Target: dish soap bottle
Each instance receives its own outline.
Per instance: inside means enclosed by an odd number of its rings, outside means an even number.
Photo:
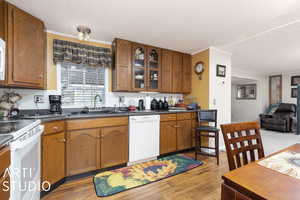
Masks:
[[[171,95],[169,102],[169,105],[172,106],[174,105],[173,99]]]

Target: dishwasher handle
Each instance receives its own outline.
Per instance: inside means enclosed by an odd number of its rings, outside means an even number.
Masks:
[[[158,115],[151,115],[149,116],[134,116],[130,117],[130,121],[135,122],[147,122],[160,121],[160,116]]]

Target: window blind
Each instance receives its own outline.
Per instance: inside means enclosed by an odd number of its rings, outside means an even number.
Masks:
[[[94,99],[96,95],[100,95],[102,100],[102,104],[104,104],[105,94],[105,68],[99,67],[90,67],[86,65],[78,65],[70,63],[61,63],[61,80],[62,100],[63,106],[86,106],[90,107],[94,105]],[[97,106],[101,103],[98,101]]]

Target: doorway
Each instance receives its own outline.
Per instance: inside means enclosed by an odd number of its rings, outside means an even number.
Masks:
[[[269,76],[269,103],[270,105],[275,104],[281,103],[282,101],[282,75],[276,75],[272,76]]]

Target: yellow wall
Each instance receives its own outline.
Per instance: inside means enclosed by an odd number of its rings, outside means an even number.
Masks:
[[[202,109],[208,109],[209,107],[209,49],[208,49],[191,56],[192,57],[192,89],[191,94],[185,97],[186,102],[189,103],[194,100],[194,101],[198,102]],[[204,71],[202,74],[202,78],[203,79],[199,80],[197,75],[194,72],[194,68],[195,64],[201,60],[204,64]]]
[[[64,40],[69,41],[75,42],[83,44],[91,45],[101,47],[111,48],[111,45],[107,44],[100,43],[94,42],[85,41],[81,41],[77,39],[69,37],[58,35],[51,33],[47,33],[47,90],[56,90],[57,86],[57,73],[55,64],[53,62],[53,40],[56,39]],[[109,92],[111,88],[111,81],[109,81]],[[111,72],[109,69],[109,77],[111,77]]]

